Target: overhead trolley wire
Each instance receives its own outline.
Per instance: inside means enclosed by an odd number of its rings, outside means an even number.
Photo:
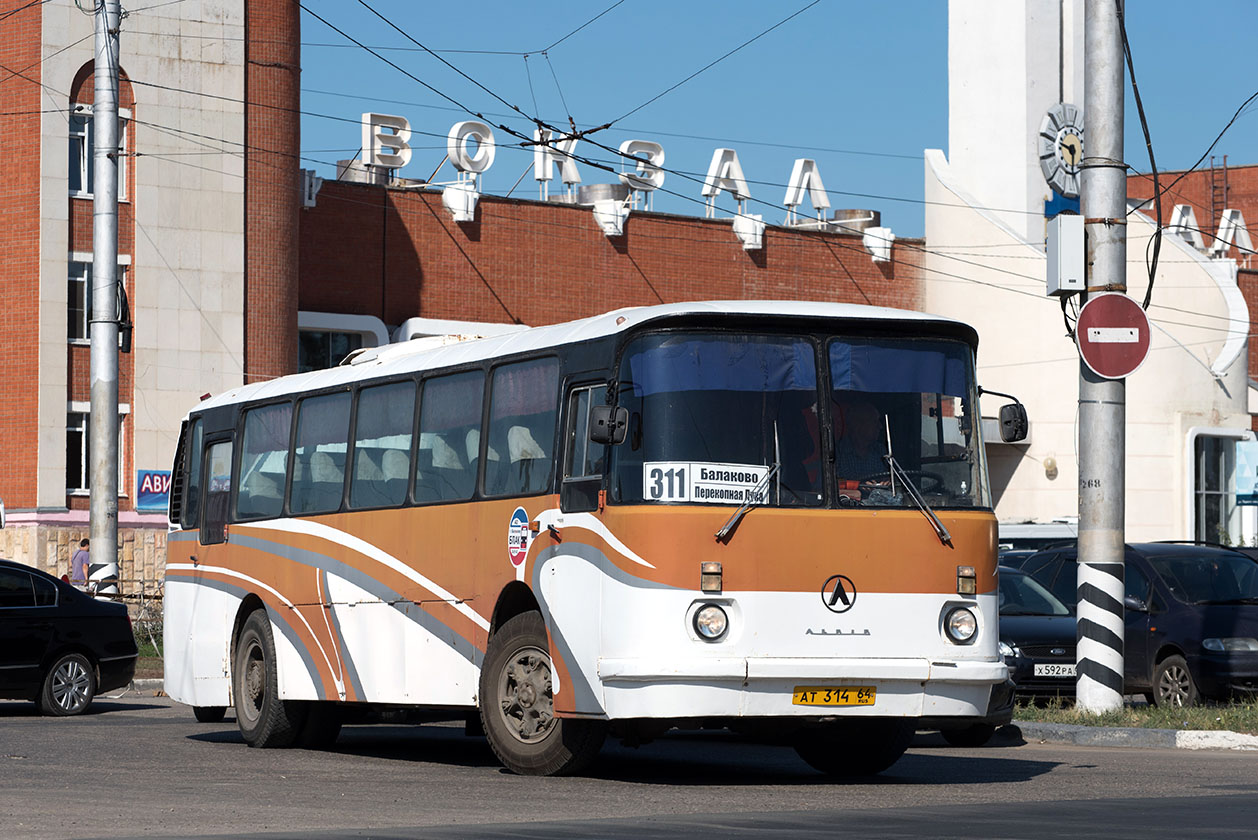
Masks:
[[[1152,238],[1152,253],[1151,262],[1147,262],[1148,283],[1142,305],[1146,311],[1149,307],[1156,277],[1156,272],[1161,245],[1163,227],[1162,198],[1159,186],[1159,176],[1149,129],[1136,78],[1133,59],[1125,25],[1125,10],[1123,0],[1115,0],[1118,25],[1134,98],[1147,149],[1153,181],[1157,225]]]
[[[949,259],[986,270],[1015,277],[1033,282],[1039,284],[1040,278],[1022,274],[1007,270],[972,262],[952,255],[940,253],[935,253],[934,255],[943,259]],[[592,159],[583,155],[574,154],[567,155],[577,161],[601,170],[610,172],[614,174],[618,174],[614,167],[600,161]],[[519,109],[514,106],[509,105],[504,99],[491,91],[481,83],[473,79],[462,71],[447,61],[438,57],[440,61],[453,69],[462,76],[475,84],[479,87],[487,92],[497,100],[506,104],[514,110],[519,111]],[[706,207],[707,203],[698,199],[677,192],[673,190],[669,190],[661,187],[658,191],[673,195],[687,201],[702,204]],[[604,150],[619,156],[619,150],[612,148],[601,143],[596,139],[585,136],[583,139],[596,147]],[[663,167],[661,167],[661,170],[698,183],[703,183],[700,179],[688,173],[681,172]],[[761,35],[765,34],[806,10],[817,3],[815,2],[802,8],[790,16],[764,32]],[[378,58],[388,63],[411,78],[415,78],[412,74],[385,58],[376,54]],[[404,31],[391,22],[388,24],[409,40],[421,46],[417,41]],[[925,253],[932,253],[926,248],[919,246],[905,245],[904,247]],[[998,284],[988,283],[972,278],[966,278],[982,285],[987,285],[999,288],[1006,288]],[[467,110],[467,108],[454,100],[446,94],[436,91],[442,96],[452,102]],[[747,201],[751,201],[761,204],[767,204],[767,202],[749,197]],[[362,0],[359,0],[359,3],[373,12],[378,15],[375,11]],[[531,118],[540,125],[544,124],[539,118],[533,117]],[[518,136],[519,134],[503,126],[503,129]],[[806,235],[816,232],[804,231],[798,231]],[[1204,313],[1200,313],[1205,317],[1212,317]],[[426,87],[432,87],[424,83],[420,82]],[[922,265],[922,269],[931,270]],[[1038,296],[1033,293],[1028,292],[1027,294]],[[344,33],[337,29],[337,31],[344,35]],[[776,210],[776,205],[767,205],[774,207]],[[370,52],[369,48],[362,46]],[[479,114],[474,114],[477,116],[483,116]],[[745,46],[748,41],[741,46]],[[1019,211],[1009,211],[1013,213]],[[1022,291],[1010,289],[1012,291]],[[470,111],[468,113],[475,113]]]
[[[31,1],[19,7],[0,13],[0,23],[8,18],[34,7],[46,4],[50,0],[31,0]]]
[[[639,111],[680,87],[712,67],[773,31],[818,4],[821,0],[814,0],[763,31],[750,38],[668,88],[640,104],[629,111],[610,121],[607,125],[610,126]]]
[[[997,284],[984,282],[971,277],[966,277],[959,275],[951,275],[947,272],[943,272],[938,269],[931,268],[926,266],[918,266],[923,270],[928,272],[945,276],[950,276],[961,281],[977,283],[981,285],[986,285],[995,288],[1004,288],[1017,293],[1030,295],[1039,299],[1040,296],[1034,293],[1026,292]],[[423,82],[402,68],[389,61],[381,56],[376,56],[392,66],[400,72],[418,82],[457,106],[462,110],[477,116],[482,116],[482,115],[468,108],[461,103],[437,89]],[[595,168],[615,173],[613,168],[598,161],[579,155],[571,155],[576,160],[581,161]],[[958,259],[957,257],[948,254],[933,252],[930,249],[919,246],[913,246],[903,242],[904,247],[930,254],[931,253],[941,258],[948,259]],[[317,15],[314,15],[326,24],[362,48],[367,49],[365,46],[325,20]],[[684,200],[707,205],[698,199],[669,190],[664,190],[664,192],[678,196]],[[1016,272],[1002,271],[995,269],[999,273],[1004,273],[1012,276],[1034,281],[1038,283],[1039,278],[1033,278],[1029,276],[1017,274]],[[602,148],[615,154],[618,154],[618,150],[612,149],[593,140],[587,140],[601,149]],[[686,173],[676,172],[672,170],[665,169],[664,171],[670,172],[674,172],[680,177],[686,178],[698,182],[698,179]],[[835,243],[839,247],[854,251],[858,251],[864,255],[864,249],[852,247],[842,243]],[[966,260],[958,260],[958,261],[991,270],[991,267],[969,262]],[[519,133],[505,127],[506,126],[500,126],[506,131],[514,136],[523,137]],[[277,152],[272,149],[272,153],[281,154],[287,154],[292,157],[301,158],[301,156],[288,153]],[[887,197],[883,196],[882,198],[890,200],[905,200],[892,197]],[[806,235],[817,232],[801,231],[795,231]],[[748,199],[759,203],[768,204],[765,202],[753,199]],[[1191,314],[1198,314],[1207,317],[1212,317],[1202,313],[1188,313]],[[506,101],[495,95],[497,99],[505,104]],[[190,132],[184,132],[176,130],[178,133],[193,134]],[[811,6],[799,10],[798,14]],[[489,90],[482,85],[479,85],[487,91]],[[356,121],[345,119],[348,122],[354,122]],[[540,122],[536,118],[532,118],[536,122]],[[861,194],[848,193],[847,194],[859,195]],[[1184,325],[1187,326],[1199,326],[1197,325]],[[234,144],[243,146],[245,144]],[[775,229],[779,226],[773,225]],[[217,138],[206,138],[209,139],[219,139]],[[843,191],[833,191],[838,193]],[[345,118],[333,118],[336,119],[343,119]],[[967,205],[957,205],[960,206],[969,206]],[[284,109],[288,111],[293,109]],[[441,135],[432,135],[436,137]],[[777,205],[768,205],[775,207]],[[869,196],[872,197],[880,197],[878,196]],[[524,116],[528,116],[520,112]],[[516,111],[519,112],[517,107]],[[463,75],[467,75],[460,72]],[[365,2],[363,5],[366,6]]]

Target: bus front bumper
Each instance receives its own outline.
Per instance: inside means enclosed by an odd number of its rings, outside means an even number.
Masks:
[[[659,659],[601,659],[598,670],[606,713],[609,718],[700,717],[805,717],[834,716],[962,718],[981,719],[989,716],[993,689],[1003,687],[1009,676],[1003,661],[962,660],[934,661],[923,658],[725,658],[670,660]],[[796,690],[807,688],[872,687],[874,702],[860,705],[802,705],[794,702]]]

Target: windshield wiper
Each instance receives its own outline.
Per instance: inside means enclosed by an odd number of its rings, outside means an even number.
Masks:
[[[726,541],[748,510],[755,506],[761,505],[766,503],[758,500],[762,491],[768,499],[768,488],[770,483],[779,472],[780,464],[780,447],[778,437],[777,421],[774,421],[774,434],[775,462],[763,478],[753,488],[742,505],[735,512],[725,524],[715,534],[715,539],[722,542]],[[778,489],[778,501],[780,505],[781,486],[779,480]]]
[[[761,480],[752,490],[744,502],[729,519],[715,534],[715,539],[722,542],[726,541],[743,517],[752,507],[764,504],[765,502],[757,500],[762,492],[767,495],[769,484],[777,473],[780,465],[775,463]]]
[[[1204,605],[1243,605],[1258,604],[1258,596],[1250,596],[1246,597],[1242,597],[1212,600],[1203,600],[1194,602],[1195,604]]]
[[[886,427],[888,454],[882,457],[889,467],[892,477],[892,490],[894,494],[895,478],[898,477],[908,495],[928,519],[941,543],[949,547],[954,547],[950,534],[933,510],[922,496],[905,471],[899,464],[892,453],[889,420],[884,417]]]

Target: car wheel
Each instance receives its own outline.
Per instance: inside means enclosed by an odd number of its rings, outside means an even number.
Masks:
[[[306,708],[298,702],[281,700],[279,696],[275,650],[270,622],[265,611],[260,609],[250,614],[243,625],[233,658],[232,688],[238,726],[245,741],[252,747],[268,748],[289,746],[295,741]]]
[[[84,655],[77,653],[67,653],[58,658],[46,672],[37,702],[39,710],[45,715],[58,716],[76,715],[85,712],[90,705],[96,691],[96,681],[94,667]]]
[[[1198,698],[1197,688],[1184,658],[1178,655],[1172,655],[1159,662],[1155,669],[1153,678],[1154,688],[1154,701],[1158,707],[1182,707],[1196,705]]]
[[[845,721],[820,728],[805,728],[797,735],[794,747],[799,756],[816,770],[829,775],[849,777],[875,775],[892,766],[906,751],[915,733],[913,722],[907,719],[867,719],[856,721]]]
[[[479,680],[479,705],[482,724],[491,748],[505,767],[521,775],[564,775],[576,773],[585,768],[599,752],[606,735],[607,723],[599,720],[563,719],[555,717],[551,681],[551,665],[544,622],[539,612],[527,612],[511,618],[490,638]]]
[[[961,729],[941,730],[941,734],[947,743],[953,746],[970,748],[983,746],[988,743],[995,733],[996,726],[988,724],[974,724],[968,727]]]
[[[222,706],[213,706],[209,707],[193,707],[194,716],[198,722],[205,723],[217,723],[223,721],[226,713],[226,707]]]

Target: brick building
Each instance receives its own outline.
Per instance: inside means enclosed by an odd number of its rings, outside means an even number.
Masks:
[[[875,260],[859,233],[829,225],[766,228],[761,247],[745,250],[729,219],[697,218],[634,210],[618,236],[605,235],[588,206],[482,196],[472,221],[454,222],[439,189],[393,180],[375,171],[365,180],[322,183],[300,170],[300,21],[295,0],[204,0],[198,4],[152,4],[125,17],[122,35],[122,176],[119,254],[134,327],[133,351],[120,357],[120,577],[126,582],[161,579],[166,516],[137,509],[137,473],[169,469],[181,417],[205,394],[312,366],[336,363],[352,347],[388,342],[411,318],[536,325],[573,319],[623,306],[712,298],[798,298],[918,308],[921,243],[900,239]],[[0,13],[0,146],[6,178],[0,179],[0,266],[8,294],[0,315],[0,353],[8,385],[0,407],[0,494],[9,509],[9,527],[0,533],[0,553],[61,574],[68,569],[69,547],[87,532],[88,311],[91,257],[92,19],[70,4],[9,4]]]

